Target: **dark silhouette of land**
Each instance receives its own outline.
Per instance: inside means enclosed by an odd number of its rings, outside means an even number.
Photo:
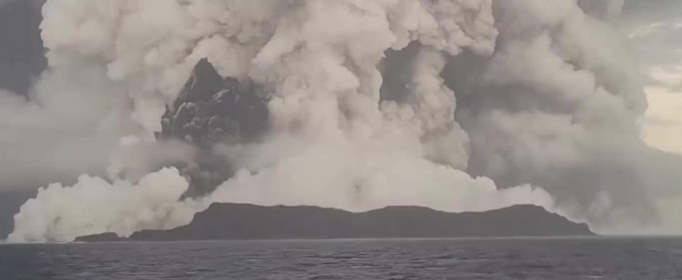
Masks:
[[[559,215],[548,213],[542,208],[534,206],[520,206],[480,213],[448,213],[420,207],[392,207],[361,213],[353,213],[340,210],[306,206],[296,207],[287,207],[283,206],[269,207],[241,204],[214,204],[204,212],[197,214],[191,224],[171,230],[142,231],[134,234],[129,238],[119,238],[112,233],[82,237],[76,240],[83,242],[125,241],[175,241],[198,240],[249,240],[272,239],[335,239],[358,238],[443,238],[466,237],[524,237],[547,236],[585,236],[594,235],[586,225],[574,223]]]

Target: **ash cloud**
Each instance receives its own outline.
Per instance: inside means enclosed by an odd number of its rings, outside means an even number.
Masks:
[[[10,241],[69,241],[79,236],[111,230],[124,237],[137,230],[167,228],[189,223],[192,214],[216,202],[243,202],[292,205],[309,204],[359,211],[391,205],[418,205],[449,211],[483,211],[518,204],[536,204],[588,223],[601,232],[624,233],[642,229],[670,233],[682,231],[682,225],[670,215],[681,195],[678,175],[682,162],[679,157],[650,149],[641,140],[638,121],[647,107],[641,77],[611,22],[629,2],[614,1],[466,0],[317,1],[311,0],[265,1],[85,1],[48,0],[43,8],[42,37],[46,45],[49,65],[27,100],[13,100],[14,115],[26,116],[27,122],[8,122],[2,131],[14,131],[13,144],[37,135],[51,136],[55,126],[66,143],[79,139],[97,147],[87,156],[109,169],[109,178],[83,177],[72,187],[51,184],[20,210]],[[169,131],[162,120],[182,110],[174,104],[197,63],[204,57],[214,65],[218,75],[239,83],[257,85],[265,94],[259,96],[267,105],[267,129],[259,139],[205,144],[195,142],[205,127],[200,109],[191,112],[193,126]],[[198,176],[176,169],[154,170],[169,165],[189,167],[198,155],[222,158],[229,164],[210,167],[209,173],[229,174],[201,192],[186,196]],[[103,195],[126,207],[96,208]],[[178,142],[155,141],[164,132]],[[54,160],[61,163],[74,156],[56,154]],[[0,120],[9,119],[8,110],[0,110]],[[83,218],[82,210],[94,213]]]
[[[646,146],[641,140],[638,122],[647,106],[638,67],[627,58],[628,50],[617,48],[624,45],[607,23],[585,15],[571,0],[540,4],[535,1],[498,1],[495,6],[500,34],[496,54],[490,59],[465,58],[453,62],[445,77],[464,73],[466,69],[475,69],[473,74],[453,78],[449,84],[454,90],[460,102],[457,118],[472,139],[472,156],[469,169],[470,174],[490,177],[503,187],[525,182],[541,186],[554,196],[559,207],[571,212],[573,216],[586,218],[595,229],[604,232],[618,232],[623,229],[655,227],[661,215],[675,215],[660,204],[668,195],[679,197],[679,175],[669,170],[681,168],[679,157],[670,154],[666,160],[659,156],[659,152]],[[524,17],[514,16],[523,13]]]

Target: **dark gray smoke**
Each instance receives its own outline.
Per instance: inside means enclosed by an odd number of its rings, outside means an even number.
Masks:
[[[190,78],[185,85],[174,104],[168,108],[161,120],[163,130],[157,134],[157,139],[161,141],[171,139],[184,141],[196,147],[201,151],[190,163],[181,164],[183,171],[190,179],[190,189],[187,195],[192,197],[210,194],[216,187],[232,177],[236,171],[227,157],[216,154],[214,150],[218,144],[230,146],[254,143],[264,136],[268,125],[268,111],[265,98],[258,94],[258,89],[250,83],[239,81],[233,78],[222,78],[208,60],[204,58],[197,63]]]

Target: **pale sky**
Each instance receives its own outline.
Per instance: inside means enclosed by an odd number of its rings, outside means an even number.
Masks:
[[[641,6],[632,11],[623,22],[624,30],[632,45],[643,72],[649,76],[649,80],[645,89],[650,105],[648,112],[643,120],[643,137],[650,146],[663,150],[682,154],[682,1],[651,1],[647,0],[637,3]]]
[[[644,121],[644,127],[643,131],[645,139],[650,146],[663,150],[682,154],[682,92],[673,92],[663,87],[657,87],[651,86],[646,88],[650,105]]]

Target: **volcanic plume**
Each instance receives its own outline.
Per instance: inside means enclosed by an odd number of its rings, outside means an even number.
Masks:
[[[241,202],[268,205],[313,205],[361,211],[392,205],[425,206],[453,212],[490,210],[517,204],[535,204],[588,223],[600,232],[627,232],[642,228],[669,233],[682,231],[682,222],[667,214],[680,200],[681,158],[648,148],[641,139],[638,120],[647,107],[640,75],[608,20],[618,15],[622,1],[603,1],[596,5],[574,0],[250,0],[190,0],[138,1],[48,0],[43,7],[42,35],[49,64],[26,101],[10,94],[0,95],[0,119],[19,116],[27,121],[0,125],[18,140],[37,135],[64,135],[64,151],[90,148],[100,164],[106,161],[108,177],[82,176],[73,187],[51,184],[20,209],[10,241],[70,241],[80,236],[112,231],[124,237],[143,229],[166,229],[189,223],[193,214],[216,202]],[[69,155],[59,155],[54,159],[69,162]],[[72,145],[75,139],[88,145]]]

